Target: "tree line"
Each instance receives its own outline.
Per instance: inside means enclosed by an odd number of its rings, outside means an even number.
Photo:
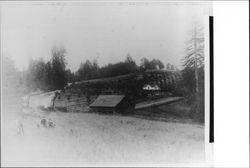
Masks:
[[[164,64],[160,60],[156,59],[149,60],[146,58],[141,59],[141,62],[139,66],[136,63],[130,55],[131,54],[127,54],[127,56],[125,60],[117,63],[110,63],[104,66],[100,67],[99,66],[96,60],[91,61],[87,60],[85,62],[81,63],[79,68],[75,74],[75,80],[78,81],[99,78],[111,77],[121,75],[138,72],[144,71],[148,69],[162,69],[164,68]]]
[[[24,80],[27,86],[32,90],[41,89],[39,90],[48,91],[62,89],[68,81],[72,79],[72,74],[70,70],[65,68],[67,63],[65,57],[66,52],[65,48],[61,47],[54,47],[51,51],[51,58],[50,60],[46,62],[41,58],[37,60],[30,60],[28,67],[27,71],[26,69]]]
[[[39,89],[45,91],[50,91],[54,90],[61,89],[68,83],[85,80],[110,77],[132,73],[138,72],[142,72],[149,69],[164,69],[165,67],[162,61],[155,59],[150,60],[146,58],[141,59],[140,65],[137,65],[133,58],[128,53],[125,60],[117,63],[110,63],[106,65],[99,67],[97,60],[87,60],[81,63],[77,71],[73,72],[69,69],[66,68],[67,62],[65,57],[66,53],[66,49],[63,47],[53,47],[51,51],[51,59],[46,62],[41,58],[36,60],[32,60],[29,62],[28,69],[24,72],[24,76],[22,80],[27,86],[29,89],[34,90]],[[169,66],[169,64],[166,65]]]

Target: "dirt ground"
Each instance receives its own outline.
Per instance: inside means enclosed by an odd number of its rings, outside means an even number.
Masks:
[[[133,117],[114,115],[103,115],[91,113],[69,113],[57,112],[27,111],[24,115],[21,104],[20,97],[16,96],[11,102],[7,100],[3,101],[2,114],[2,166],[99,166],[151,166],[192,165],[202,165],[205,159],[204,132],[204,126],[197,124],[174,122],[170,122],[152,121]],[[42,117],[49,118],[56,124],[55,128],[46,128],[40,125],[40,121]],[[24,134],[17,134],[18,126],[21,122],[23,126]]]

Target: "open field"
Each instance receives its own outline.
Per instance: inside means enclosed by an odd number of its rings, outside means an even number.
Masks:
[[[11,102],[5,99],[2,114],[2,165],[7,166],[101,166],[163,166],[175,164],[183,165],[192,164],[201,164],[204,160],[204,126],[190,122],[186,123],[166,121],[166,122],[143,119],[131,116],[109,115],[104,115],[92,113],[75,113],[53,112],[45,112],[37,110],[27,112],[23,114],[20,98],[10,98]],[[52,119],[56,124],[55,128],[45,128],[38,125],[43,117]],[[23,124],[24,131],[24,135],[17,135],[17,120]]]
[[[112,165],[118,166],[124,165],[162,165],[179,162],[188,163],[193,163],[202,162],[204,158],[204,147],[203,126],[168,122],[151,121],[129,117],[102,115],[86,113],[66,113],[56,112],[47,115],[56,123],[56,127],[50,129],[41,127],[37,129],[37,124],[40,120],[35,117],[26,117],[22,119],[24,127],[24,135],[16,135],[16,128],[12,122],[3,126],[4,131],[3,138],[3,165],[9,165],[13,166],[22,165],[39,165],[43,166],[64,165],[72,166],[79,165],[85,166]]]

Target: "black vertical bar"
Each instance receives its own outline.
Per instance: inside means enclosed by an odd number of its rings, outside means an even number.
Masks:
[[[209,16],[209,40],[210,46],[209,44],[210,50],[210,113],[209,134],[209,142],[212,143],[214,142],[214,38],[213,40],[214,35],[213,28],[214,28],[213,21],[213,16]]]

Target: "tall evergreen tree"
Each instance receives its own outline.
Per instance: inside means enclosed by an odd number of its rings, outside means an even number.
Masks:
[[[195,113],[199,115],[202,112],[204,112],[204,109],[202,109],[201,104],[203,104],[202,101],[204,101],[204,81],[203,83],[204,77],[204,38],[203,29],[202,27],[195,24],[194,29],[193,28],[191,39],[187,42],[186,55],[184,58],[184,66],[183,77],[186,83],[187,87],[194,88],[196,105],[195,106]],[[186,76],[190,76],[188,78],[184,77]],[[192,84],[192,81],[196,82]],[[191,80],[192,79],[193,79],[195,80]]]

